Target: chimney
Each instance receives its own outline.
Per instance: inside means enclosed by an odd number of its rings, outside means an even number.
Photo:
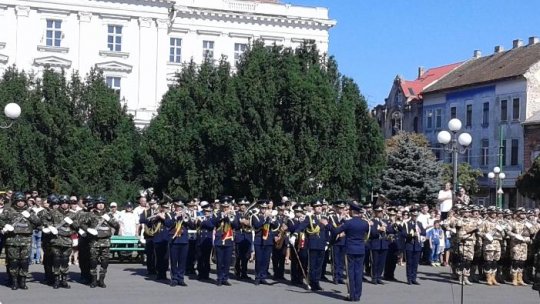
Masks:
[[[419,79],[423,76],[425,72],[425,68],[421,66],[419,67],[418,68],[418,79]]]
[[[523,45],[523,41],[519,39],[515,39],[514,41],[513,39],[513,49],[520,47],[524,46]]]
[[[475,59],[480,58],[481,56],[481,50],[474,50],[473,57]]]
[[[532,37],[529,37],[529,45],[531,45],[535,44],[539,42],[539,38],[534,36],[530,36]]]
[[[500,45],[498,45],[494,47],[494,53],[500,53],[504,51],[504,47]]]

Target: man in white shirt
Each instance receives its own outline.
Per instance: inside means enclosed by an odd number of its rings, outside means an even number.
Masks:
[[[128,202],[125,207],[125,210],[119,212],[120,235],[125,236],[135,236],[137,232],[137,226],[139,222],[139,216],[135,214],[132,203]]]
[[[453,196],[452,185],[451,183],[447,183],[445,184],[445,188],[444,190],[440,190],[438,195],[439,205],[439,210],[441,213],[441,221],[443,221],[447,218],[448,214],[448,212],[452,209],[453,205]]]

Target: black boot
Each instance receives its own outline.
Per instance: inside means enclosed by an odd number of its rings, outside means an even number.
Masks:
[[[106,288],[107,287],[105,283],[104,284],[105,274],[100,274],[99,280],[98,282],[98,286],[102,288]]]
[[[19,287],[20,289],[27,290],[28,288],[26,284],[26,278],[27,280],[26,276],[19,276],[19,283],[18,281]]]
[[[95,288],[97,285],[97,275],[92,275],[92,280],[91,278],[90,286],[91,288]]]
[[[67,275],[63,275],[60,282],[60,286],[63,288],[70,289],[70,285],[67,282]]]
[[[11,277],[11,282],[10,286],[12,290],[17,290],[19,287],[17,280],[15,277]]]
[[[54,289],[58,289],[60,286],[60,279],[58,275],[55,275],[53,286]]]

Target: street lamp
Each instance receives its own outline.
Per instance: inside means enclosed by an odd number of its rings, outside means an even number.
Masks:
[[[15,120],[19,117],[21,113],[21,109],[19,105],[15,103],[10,103],[5,106],[4,111],[5,116],[11,121],[7,122],[3,122],[1,125],[0,123],[0,128],[5,129],[10,128]]]
[[[501,172],[501,168],[497,166],[493,168],[493,171],[488,173],[488,178],[494,180],[496,184],[495,188],[497,189],[496,192],[496,206],[500,208],[501,206],[502,208],[502,196],[504,193],[502,187],[503,181],[506,177],[504,172]]]
[[[454,118],[448,122],[448,129],[451,131],[449,132],[445,130],[439,132],[437,136],[438,142],[444,145],[445,150],[452,153],[453,177],[453,201],[455,201],[455,197],[457,192],[457,181],[458,159],[458,153],[464,154],[467,150],[472,141],[472,136],[468,133],[464,132],[458,135],[458,133],[462,126],[461,120]]]

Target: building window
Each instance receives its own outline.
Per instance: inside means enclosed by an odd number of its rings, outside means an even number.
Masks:
[[[178,38],[170,38],[170,47],[169,62],[174,63],[181,63],[181,47],[182,39]]]
[[[430,110],[426,112],[427,119],[426,124],[426,129],[431,129],[433,126],[433,112]]]
[[[113,89],[118,96],[120,96],[121,88],[121,78],[119,77],[113,77],[107,76],[106,79],[106,83],[109,88]]]
[[[501,100],[501,119],[500,117],[501,122],[506,122],[508,118],[507,100]]]
[[[242,55],[247,49],[248,44],[239,43],[235,43],[234,46],[234,61],[236,66],[239,62]]]
[[[507,154],[506,149],[506,140],[502,140],[502,146],[500,148],[501,160],[502,166],[506,166],[506,158]]]
[[[489,102],[485,102],[484,104],[483,102],[483,114],[482,127],[486,128],[487,127],[489,126]]]
[[[450,110],[450,119],[453,119],[457,117],[457,108],[455,107],[451,107]]]
[[[117,52],[121,52],[122,50],[122,26],[118,25],[108,25],[108,49],[111,51]]]
[[[472,125],[472,104],[468,104],[466,110],[466,127],[471,127]]]
[[[49,46],[55,47],[59,47],[61,46],[62,34],[61,28],[62,20],[57,20],[47,19],[46,41],[46,45]]]
[[[214,41],[209,41],[205,40],[204,42],[203,40],[203,59],[213,59],[214,57]]]
[[[513,110],[512,119],[515,120],[519,120],[520,116],[520,99],[518,98],[514,98],[513,101]]]
[[[511,148],[511,159],[510,164],[511,166],[515,166],[518,165],[518,158],[519,144],[519,140],[517,139],[512,139]]]
[[[489,141],[488,139],[484,139],[482,140],[481,153],[481,165],[483,166],[487,166],[489,163]]]
[[[438,130],[439,129],[442,127],[442,111],[441,109],[437,109],[436,112],[436,117],[435,126]]]

